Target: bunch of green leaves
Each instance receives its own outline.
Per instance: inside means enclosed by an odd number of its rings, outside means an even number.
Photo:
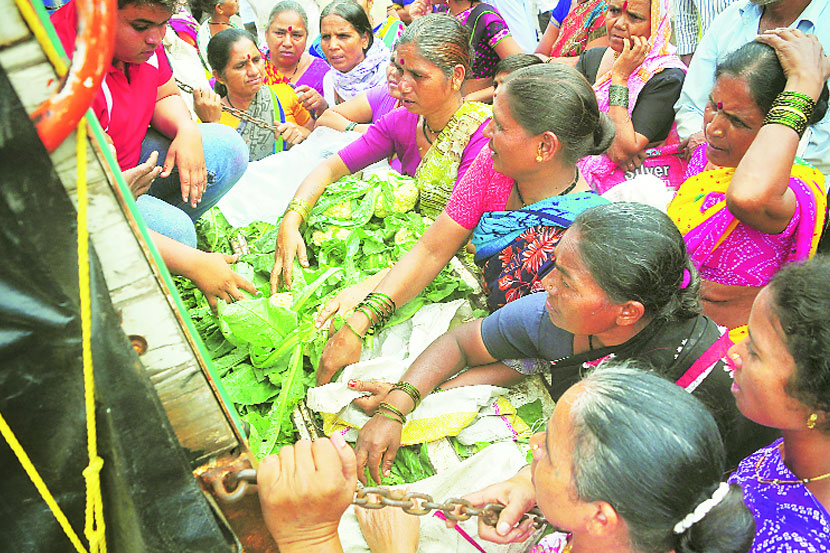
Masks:
[[[384,218],[373,217],[376,200],[388,202],[389,193],[398,183],[372,176],[367,182],[351,176],[332,183],[318,201],[303,232],[306,244],[311,245],[313,232],[327,232],[331,234],[320,247],[309,247],[310,267],[302,267],[295,262],[293,288],[271,296],[269,278],[273,263],[279,220],[274,224],[256,222],[242,228],[233,228],[217,208],[210,210],[196,223],[200,249],[214,252],[233,253],[235,244],[244,244],[246,251],[233,266],[234,270],[253,283],[260,294],[229,304],[219,302],[218,314],[212,313],[202,293],[187,279],[177,277],[176,284],[197,330],[204,342],[223,385],[243,420],[249,424],[249,446],[258,457],[263,457],[296,440],[296,431],[290,417],[293,408],[314,383],[314,375],[328,334],[315,328],[313,321],[316,314],[337,292],[370,276],[394,263],[410,249],[425,230],[427,223],[416,212],[390,213]],[[413,316],[423,304],[464,298],[471,289],[446,268],[420,295],[397,311],[388,325],[400,323]],[[433,473],[427,461],[422,467],[418,460],[425,449],[414,456],[403,452],[393,472],[404,482],[412,482]],[[348,229],[347,233],[330,231],[334,228]]]
[[[417,445],[403,446],[398,449],[395,460],[388,476],[384,476],[382,484],[391,486],[416,482],[434,475],[435,471],[429,459],[428,454],[427,443]],[[373,487],[378,485],[370,475],[367,466],[365,472],[368,486]]]

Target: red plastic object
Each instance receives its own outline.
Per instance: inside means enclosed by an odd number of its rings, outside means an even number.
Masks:
[[[54,151],[74,129],[93,101],[98,92],[105,73],[112,61],[115,37],[117,6],[116,0],[74,0],[78,18],[78,32],[72,62],[61,89],[41,104],[31,115],[41,140],[49,152]]]

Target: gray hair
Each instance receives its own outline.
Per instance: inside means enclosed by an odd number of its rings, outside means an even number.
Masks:
[[[587,155],[597,155],[603,153],[612,144],[615,134],[615,127],[608,115],[599,111],[595,93],[587,81],[576,69],[560,64],[544,64],[522,68],[510,74],[499,89],[499,93],[506,95],[512,117],[531,135],[552,132],[561,140],[566,162],[573,164]]]
[[[307,33],[308,29],[308,16],[304,9],[299,3],[294,0],[280,0],[272,9],[269,15],[267,28],[269,28],[278,14],[286,12],[293,12],[300,16]]]
[[[449,78],[452,74],[456,65],[464,66],[466,78],[470,70],[472,55],[469,30],[455,18],[446,14],[429,14],[416,20],[408,26],[396,44],[396,48],[402,45],[410,43],[414,44],[421,56],[440,69]]]
[[[631,548],[641,553],[663,553],[673,549],[680,553],[703,552],[735,553],[749,550],[756,530],[753,517],[744,504],[740,486],[733,484],[727,496],[701,520],[680,534],[674,534],[674,526],[717,489],[725,468],[725,451],[715,420],[703,404],[683,389],[653,373],[640,370],[631,362],[613,362],[602,365],[582,381],[584,389],[571,406],[571,422],[574,441],[572,464],[572,484],[579,498],[585,502],[600,501],[609,503],[627,524]]]
[[[629,202],[615,202],[587,209],[575,218],[572,228],[579,232],[579,252],[594,280],[615,303],[638,301],[645,307],[645,316],[650,319],[684,320],[699,314],[701,310],[699,295],[700,279],[688,255],[683,236],[670,218],[660,210],[644,204]]]

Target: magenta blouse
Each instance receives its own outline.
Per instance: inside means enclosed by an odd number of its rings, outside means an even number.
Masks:
[[[350,172],[354,173],[373,163],[396,154],[401,163],[403,174],[414,176],[421,159],[415,139],[418,120],[418,115],[412,113],[405,108],[401,107],[391,111],[372,124],[364,135],[339,151],[339,155]],[[486,145],[487,141],[482,132],[489,119],[473,133],[467,146],[464,150],[458,171],[457,182],[461,180],[478,153]]]

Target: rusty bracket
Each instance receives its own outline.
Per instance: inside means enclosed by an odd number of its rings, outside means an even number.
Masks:
[[[219,511],[242,545],[246,553],[278,553],[278,549],[263,520],[259,500],[255,493],[256,472],[254,466],[255,460],[245,452],[234,455],[225,455],[197,468],[193,475],[198,479],[206,495],[215,500],[211,502]]]

